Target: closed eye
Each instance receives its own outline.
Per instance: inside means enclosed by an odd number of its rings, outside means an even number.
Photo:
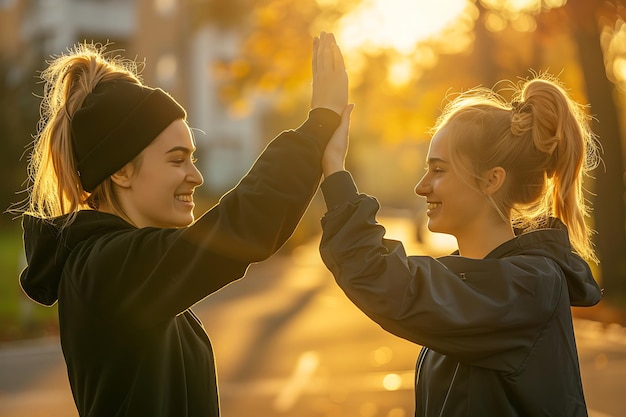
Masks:
[[[425,168],[424,168],[427,173],[440,173],[445,171],[444,169],[438,166],[432,166],[426,165]]]
[[[445,169],[441,166],[447,164],[447,162],[440,158],[429,158],[426,165],[426,168],[428,172],[440,173],[445,172]]]
[[[188,161],[192,164],[194,165],[197,163],[198,159],[195,157],[191,157],[189,158],[177,158],[170,161],[172,163],[178,166],[179,165],[181,165]]]

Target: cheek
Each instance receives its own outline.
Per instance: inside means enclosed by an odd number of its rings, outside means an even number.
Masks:
[[[136,182],[137,186],[143,188],[142,192],[145,194],[149,194],[151,192],[158,192],[167,184],[168,176],[164,174],[166,170],[152,169],[146,169],[141,172],[140,176]]]

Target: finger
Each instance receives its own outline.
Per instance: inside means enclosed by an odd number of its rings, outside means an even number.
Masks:
[[[340,124],[345,125],[349,125],[351,114],[355,106],[355,104],[350,103],[352,104],[347,105],[342,114],[342,116]]]
[[[334,36],[333,37],[333,51],[334,65],[334,69],[338,71],[346,71],[344,59],[340,48],[339,47],[336,42]]]
[[[341,115],[341,119],[336,131],[337,132],[344,132],[341,134],[345,135],[349,135],[349,130],[352,110],[354,109],[354,104],[348,104],[344,109]]]
[[[328,71],[333,71],[334,69],[333,60],[334,62],[334,55],[332,49],[332,40],[330,36],[326,35],[323,40],[321,47],[322,50],[321,54],[323,62],[323,70]]]
[[[318,73],[319,73],[325,70],[325,64],[324,57],[327,41],[326,33],[321,31],[318,44],[317,57],[316,61]]]

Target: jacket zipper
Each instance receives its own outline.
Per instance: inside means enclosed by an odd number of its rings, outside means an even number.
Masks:
[[[446,395],[443,402],[440,413],[439,412],[439,417],[442,417],[448,398],[453,386],[459,367],[460,363],[457,362],[457,363],[453,376],[451,380],[450,385],[446,393]]]

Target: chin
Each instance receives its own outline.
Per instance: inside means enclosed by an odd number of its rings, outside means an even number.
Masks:
[[[181,228],[189,226],[193,223],[194,220],[192,216],[191,218],[185,218],[169,219],[169,221],[164,221],[160,227],[167,228]]]
[[[447,234],[452,235],[452,233],[448,230],[444,229],[446,228],[439,227],[435,224],[436,225],[431,225],[429,222],[428,226],[428,230],[433,233]]]
[[[191,219],[187,219],[189,220],[179,222],[175,227],[180,228],[187,227],[193,224],[194,220],[193,218]]]

